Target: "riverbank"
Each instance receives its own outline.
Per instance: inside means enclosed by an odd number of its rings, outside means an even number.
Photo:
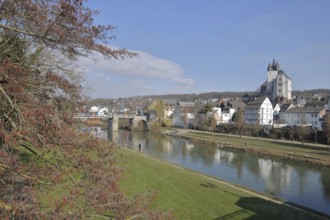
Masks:
[[[281,219],[327,219],[325,218],[292,206],[286,203],[252,191],[241,187],[236,186],[214,178],[197,173],[134,151],[124,149],[123,153],[127,159],[128,170],[124,178],[121,183],[123,190],[130,195],[137,193],[144,193],[152,191],[157,191],[157,196],[154,202],[154,207],[160,207],[165,210],[170,210],[176,219]]]
[[[270,156],[305,162],[311,164],[319,166],[330,167],[330,151],[325,145],[305,143],[303,145],[299,142],[275,140],[270,139],[258,138],[244,136],[240,137],[236,135],[228,135],[224,134],[201,131],[186,129],[172,129],[170,130],[166,130],[164,133],[168,135],[189,139],[193,141],[199,142],[203,142],[213,144],[217,147],[226,148],[243,151],[263,156]]]

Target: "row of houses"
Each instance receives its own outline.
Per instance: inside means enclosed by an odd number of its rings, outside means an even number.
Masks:
[[[216,121],[217,125],[221,124],[225,124],[232,123],[232,118],[235,112],[237,111],[238,107],[233,105],[228,102],[223,106],[217,105],[216,107],[212,107],[212,111],[205,113],[199,113],[195,107],[195,103],[193,102],[189,103],[185,102],[179,102],[177,106],[170,108],[166,108],[165,112],[166,112],[165,116],[172,118],[172,126],[185,127],[192,127],[194,123],[200,119],[206,118],[212,116]],[[223,105],[224,100],[222,100]],[[243,104],[245,103],[240,103]]]
[[[165,111],[167,117],[172,117],[172,126],[187,127],[192,126],[197,119],[203,117],[208,117],[211,115],[216,119],[217,125],[222,124],[230,124],[234,123],[232,120],[234,114],[239,108],[243,108],[245,123],[249,125],[256,125],[278,127],[291,126],[289,127],[300,126],[310,126],[315,129],[321,131],[322,129],[323,118],[325,117],[327,109],[330,112],[330,104],[320,107],[307,107],[294,104],[282,104],[284,105],[276,104],[274,106],[268,97],[257,97],[250,101],[243,107],[230,107],[232,106],[213,107],[212,111],[202,116],[195,112],[192,102],[189,106],[187,103],[179,103],[176,107],[172,107],[172,110],[168,109]]]
[[[268,125],[276,127],[292,126],[310,126],[315,129],[321,131],[323,119],[326,114],[326,110],[330,108],[330,104],[320,107],[308,107],[304,105],[302,106],[298,104],[284,104],[280,106],[280,104],[273,105],[267,97],[258,97],[255,101],[248,103],[244,111],[245,120],[247,124],[253,124]]]

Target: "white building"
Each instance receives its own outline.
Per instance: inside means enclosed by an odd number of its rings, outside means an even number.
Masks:
[[[261,94],[267,96],[273,101],[277,98],[286,98],[287,100],[291,100],[292,83],[290,78],[288,76],[281,68],[279,64],[278,64],[274,59],[272,64],[269,63],[267,70],[268,72],[268,76],[266,81],[261,87],[261,91],[260,89]]]
[[[213,115],[216,120],[216,123],[217,125],[221,123],[221,121],[222,113],[221,108],[217,107],[213,107],[212,112],[213,110]]]
[[[266,125],[272,125],[273,123],[273,109],[272,104],[269,99],[268,97],[258,97],[253,101],[249,102],[245,107],[244,111],[245,123],[253,125],[253,124]]]
[[[284,121],[288,126],[292,126],[296,125],[301,126],[311,126],[316,129],[321,131],[322,129],[322,122],[320,119],[324,117],[326,113],[326,111],[324,107],[320,108],[313,107],[303,108],[299,108],[295,107],[297,108],[291,108],[285,111],[281,112],[280,113],[280,117],[281,121]]]
[[[104,116],[109,114],[109,112],[108,107],[102,107],[104,108],[100,108],[98,111],[98,116]]]
[[[92,106],[89,111],[89,115],[92,116],[103,116],[109,113],[108,107],[105,107],[101,108],[96,106]]]
[[[164,116],[168,118],[172,117],[173,115],[173,111],[174,113],[175,107],[173,106],[166,106],[164,109]]]
[[[89,111],[89,115],[94,116],[96,116],[99,109],[97,106],[92,106]]]
[[[305,97],[303,96],[297,96],[295,100],[297,104],[298,107],[304,107],[307,103],[307,101]]]
[[[223,108],[221,119],[221,123],[228,124],[226,123],[231,123],[232,121],[232,117],[235,112],[236,112],[236,109],[234,108],[230,108],[227,107]]]
[[[273,114],[275,115],[279,115],[279,113],[281,109],[279,104],[276,104],[273,109]]]
[[[174,109],[172,121],[172,126],[185,127],[191,127],[193,120],[195,117],[193,111],[193,106],[181,106],[179,105]],[[186,120],[188,121],[185,121]]]

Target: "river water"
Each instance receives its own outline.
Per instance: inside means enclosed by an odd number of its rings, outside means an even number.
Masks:
[[[181,139],[156,133],[144,132],[121,132],[108,135],[110,140],[115,140],[119,144],[139,151],[139,144],[144,153],[168,162],[215,177],[239,185],[279,198],[287,202],[293,203],[330,215],[330,168],[322,168],[299,162],[282,159],[267,157],[262,157],[238,151],[233,151],[209,144],[192,142],[188,140]]]

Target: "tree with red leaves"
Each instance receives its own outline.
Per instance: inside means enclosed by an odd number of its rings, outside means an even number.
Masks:
[[[126,198],[117,185],[125,169],[118,165],[118,153],[115,147],[106,142],[78,132],[73,116],[75,112],[81,108],[84,98],[81,83],[81,73],[72,62],[81,56],[88,56],[95,52],[101,53],[105,58],[114,59],[130,57],[137,55],[123,49],[113,49],[105,45],[114,38],[112,34],[114,27],[95,25],[93,19],[99,12],[88,9],[83,0],[0,0],[0,217],[41,219],[50,218],[96,218],[111,217],[118,219],[134,217],[142,219],[172,218],[169,214],[149,209],[153,194],[146,197],[138,195],[133,200]],[[49,201],[44,201],[43,197],[59,187],[62,188],[55,198],[49,195]]]

